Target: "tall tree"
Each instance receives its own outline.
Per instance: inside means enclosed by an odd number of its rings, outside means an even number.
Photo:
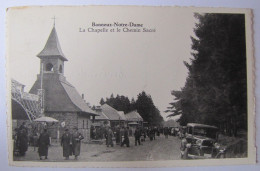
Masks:
[[[160,116],[160,112],[154,104],[152,99],[150,95],[148,95],[143,91],[142,93],[138,94],[137,98],[136,103],[135,105],[138,112],[142,117],[142,118],[150,124],[153,125],[160,125],[162,123],[163,119],[161,115]]]
[[[188,122],[196,122],[214,125],[216,125],[230,134],[236,135],[238,128],[247,129],[247,87],[246,66],[245,23],[245,19],[244,15],[240,14],[194,14],[198,21],[194,30],[196,37],[191,37],[192,43],[192,51],[193,59],[189,62],[183,62],[189,71],[185,85],[181,90],[179,95],[173,93],[174,96],[180,100],[177,102],[173,102],[170,107],[174,107],[181,105],[182,116],[180,120],[181,124],[185,124]]]
[[[109,97],[111,98],[106,98],[106,102],[105,100],[103,104],[105,103],[109,105],[119,111],[125,111],[123,112],[128,113],[130,111],[131,105],[129,100],[128,97],[121,95],[117,95],[115,98],[113,95],[113,94]]]
[[[103,98],[101,98],[100,103],[99,101],[100,105],[106,104],[105,103],[105,102]]]

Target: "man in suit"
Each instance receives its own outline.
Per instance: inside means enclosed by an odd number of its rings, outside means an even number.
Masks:
[[[63,157],[65,157],[65,160],[68,160],[70,155],[72,155],[72,148],[71,150],[72,142],[72,137],[68,129],[65,129],[65,131],[63,135],[62,136],[61,141],[61,145],[63,148]]]
[[[138,126],[134,133],[135,139],[135,146],[137,146],[137,141],[140,146],[141,144],[140,140],[141,134],[141,130],[139,128]]]
[[[124,139],[122,143],[121,142],[121,147],[124,146],[125,143],[127,147],[130,147],[129,142],[129,133],[128,129],[130,128],[126,127],[128,128],[124,128]]]

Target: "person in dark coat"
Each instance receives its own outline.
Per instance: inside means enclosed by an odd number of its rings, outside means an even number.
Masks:
[[[116,144],[119,145],[121,144],[120,137],[120,128],[121,127],[117,126],[116,131]]]
[[[129,131],[128,130],[129,128],[128,127],[124,129],[124,139],[122,143],[121,142],[121,147],[125,145],[123,144],[126,144],[128,148],[129,146],[130,148],[129,141]]]
[[[72,138],[71,134],[70,134],[68,129],[65,129],[65,133],[62,136],[61,141],[61,145],[63,148],[63,158],[64,156],[66,160],[68,160],[70,155],[72,155]]]
[[[38,151],[40,159],[41,160],[43,159],[40,157],[45,156],[45,159],[47,159],[48,155],[48,148],[50,144],[50,139],[49,135],[47,131],[47,129],[44,129],[43,133],[41,133],[38,141],[38,147],[39,145]]]
[[[138,126],[134,133],[135,139],[135,146],[137,146],[137,141],[140,146],[141,144],[140,140],[141,134],[141,130],[139,128]]]
[[[152,130],[153,135],[152,133],[153,137],[153,140],[155,140],[156,134],[156,130],[155,126]]]
[[[79,155],[80,155],[81,140],[84,139],[84,138],[80,132],[79,134],[78,128],[74,128],[74,133],[72,135],[72,145],[73,153],[75,156],[75,160],[77,160]]]
[[[156,130],[157,136],[160,136],[160,131],[158,127]]]
[[[164,129],[164,133],[166,140],[168,137],[169,131],[168,127],[165,127]]]
[[[19,152],[20,155],[23,156],[24,156],[26,152],[28,149],[28,131],[25,125],[25,123],[23,123],[19,128],[17,136],[17,141]]]
[[[142,128],[141,131],[141,141],[145,142],[146,136],[146,132],[147,132],[145,128]]]
[[[114,135],[112,130],[109,126],[107,135],[107,139],[108,143],[107,141],[107,146],[108,148],[110,144],[112,148],[113,146],[113,140],[112,139]]]
[[[150,141],[154,140],[154,130],[151,128],[149,128],[148,133],[148,135],[150,139]]]

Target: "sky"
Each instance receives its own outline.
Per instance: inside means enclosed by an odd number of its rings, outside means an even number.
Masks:
[[[64,69],[64,74],[66,78],[77,90],[80,94],[84,93],[86,101],[92,105],[99,105],[99,99],[109,97],[112,93],[115,97],[117,94],[127,96],[130,100],[137,97],[140,92],[144,91],[151,96],[156,107],[161,111],[161,115],[166,119],[167,114],[164,112],[173,100],[171,93],[172,90],[179,90],[184,86],[187,75],[187,68],[184,66],[183,61],[190,61],[191,56],[191,41],[190,36],[193,36],[193,30],[195,26],[195,21],[192,9],[162,7],[164,8],[143,7],[129,8],[115,7],[108,9],[100,7],[77,7],[73,8],[65,7],[56,8],[50,7],[24,8],[10,9],[7,14],[7,25],[8,29],[7,38],[7,54],[10,77],[25,85],[25,91],[29,91],[36,79],[36,77],[40,70],[40,60],[36,55],[43,49],[53,26],[53,17],[56,16],[55,25],[62,51],[68,60],[65,64]],[[109,27],[108,30],[113,28],[122,30],[119,32],[103,32],[99,33],[87,31],[92,26],[92,22],[99,23],[112,23],[116,22],[129,24],[131,22],[137,24],[143,24],[143,28],[155,29],[155,32],[123,32],[121,27]],[[79,28],[87,30],[86,32],[79,32]],[[132,30],[133,27],[126,27]],[[95,29],[99,27],[93,27]]]

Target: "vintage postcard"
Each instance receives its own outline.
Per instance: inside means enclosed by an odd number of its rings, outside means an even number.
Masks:
[[[35,6],[33,7],[12,7],[7,10],[6,37],[7,85],[9,164],[13,166],[64,167],[160,167],[252,164],[256,162],[254,81],[252,14],[251,9],[238,9],[179,7],[110,6]]]

